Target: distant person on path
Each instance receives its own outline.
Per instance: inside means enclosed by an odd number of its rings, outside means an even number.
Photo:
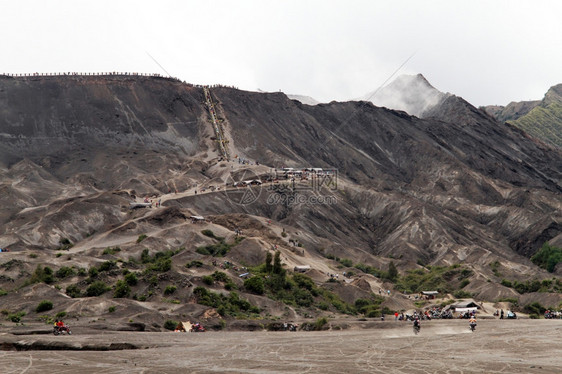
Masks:
[[[500,319],[504,319],[504,311],[502,308],[500,314]]]

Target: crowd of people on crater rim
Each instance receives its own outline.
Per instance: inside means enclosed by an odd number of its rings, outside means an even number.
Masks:
[[[236,86],[219,84],[209,85],[194,84],[183,81],[177,77],[165,76],[158,73],[126,72],[117,72],[66,72],[44,73],[34,72],[36,73],[1,73],[0,76],[3,76],[15,78],[58,77],[72,76],[81,77],[97,76],[106,77],[110,76],[117,77],[148,77],[159,78],[182,83],[190,87],[203,88],[221,88],[240,89]]]

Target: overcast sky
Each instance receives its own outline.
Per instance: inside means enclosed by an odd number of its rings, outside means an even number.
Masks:
[[[502,104],[520,100],[541,99],[549,87],[562,81],[562,1],[473,1],[398,1],[329,1],[123,1],[50,1],[0,0],[0,73],[129,71],[168,74],[191,83],[206,84],[222,83],[249,90],[282,91],[286,93],[309,95],[320,101],[343,100],[359,97],[379,87],[406,61],[397,74],[422,73],[437,89],[461,96],[475,105]]]

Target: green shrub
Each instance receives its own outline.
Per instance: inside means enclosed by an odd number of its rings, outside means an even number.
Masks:
[[[148,280],[150,286],[155,287],[158,285],[159,279],[157,275],[151,276]]]
[[[17,323],[21,322],[21,319],[27,314],[23,311],[21,311],[16,313],[10,314],[8,314],[8,320],[13,321],[11,322]]]
[[[140,243],[148,237],[146,234],[141,234],[137,239],[136,243]]]
[[[320,309],[325,311],[329,309],[329,304],[325,302],[321,302],[316,306]]]
[[[174,293],[176,291],[177,287],[173,285],[169,285],[165,288],[164,293],[164,295],[170,295]]]
[[[397,269],[393,261],[390,261],[388,266],[388,270],[386,275],[388,280],[395,282],[398,278],[399,274]]]
[[[292,279],[296,284],[299,287],[304,288],[308,290],[312,290],[317,287],[316,286],[313,280],[309,277],[303,274],[298,274],[298,273],[293,275]]]
[[[314,324],[314,330],[318,331],[322,330],[327,323],[328,323],[327,318],[323,317],[321,317],[316,320]]]
[[[115,261],[109,260],[111,261],[106,261],[104,262],[100,265],[98,270],[101,272],[105,272],[117,268],[117,265]]]
[[[125,275],[124,279],[127,284],[131,286],[135,286],[138,282],[138,279],[136,274],[131,272]]]
[[[226,273],[218,271],[215,271],[212,275],[215,281],[222,282],[228,282],[230,279]]]
[[[496,260],[497,261],[492,262],[489,264],[491,268],[494,275],[498,277],[502,276],[501,275],[500,271],[499,273],[499,269],[501,265],[501,263],[500,262]]]
[[[8,294],[9,293],[5,290],[1,288],[0,289],[0,296],[4,296]]]
[[[511,281],[504,279],[501,280],[501,285],[503,285],[503,286],[511,288],[513,286]]]
[[[71,267],[63,266],[55,273],[56,277],[62,279],[73,276],[76,274],[75,270]]]
[[[115,306],[111,306],[108,308],[108,312],[111,313],[112,313],[116,311],[116,307]]]
[[[115,247],[108,247],[103,251],[103,255],[114,255],[116,253],[121,251],[121,248],[117,246]]]
[[[530,314],[543,315],[546,310],[547,309],[538,302],[534,302],[524,306],[523,309],[526,313]]]
[[[225,289],[230,291],[231,290],[236,290],[238,289],[237,285],[230,280],[226,282],[224,286]]]
[[[193,294],[196,298],[199,304],[211,307],[216,308],[218,313],[222,316],[231,316],[248,317],[250,313],[260,313],[259,308],[254,307],[246,300],[240,298],[237,292],[231,292],[228,296],[212,292],[203,287],[196,287],[193,292]]]
[[[213,231],[208,229],[204,229],[206,230],[202,230],[201,233],[206,236],[217,240],[222,241],[224,240],[224,237],[220,237],[215,235]]]
[[[276,251],[274,256],[272,272],[275,274],[283,275],[285,272],[283,268],[282,269],[282,264],[279,251]]]
[[[39,313],[53,309],[53,304],[51,301],[47,300],[42,300],[35,309],[36,313]]]
[[[178,325],[178,322],[173,320],[166,320],[164,324],[164,328],[171,331],[175,330]]]
[[[348,267],[352,267],[353,265],[353,264],[352,260],[345,258],[344,258],[340,260],[340,263],[344,266]]]
[[[75,284],[71,284],[73,285],[69,285],[66,289],[66,294],[72,298],[76,298],[81,296],[81,292],[80,288]]]
[[[129,285],[128,284],[125,280],[118,280],[116,284],[113,297],[116,298],[124,298],[129,296],[131,290]]]
[[[475,273],[471,270],[466,268],[462,270],[458,278],[460,280],[467,280],[465,279],[473,275]]]
[[[379,277],[380,275],[380,271],[377,269],[371,266],[366,265],[362,263],[358,263],[354,265],[355,268],[367,274],[370,274],[374,276]]]
[[[456,282],[461,281],[470,274],[472,274],[472,270],[468,269],[463,269],[459,264],[448,266],[427,266],[425,269],[421,268],[408,271],[397,280],[396,287],[398,291],[409,293],[417,293],[426,290],[436,290],[445,293],[451,293],[460,285]]]
[[[471,296],[473,295],[469,292],[462,290],[458,290],[453,292],[453,296],[458,299],[469,298],[473,297]]]
[[[496,301],[501,302],[509,302],[512,306],[517,307],[519,304],[519,302],[517,298],[513,297],[503,297],[505,298],[500,298]]]
[[[59,240],[59,244],[60,246],[56,249],[59,250],[68,250],[73,247],[73,245],[68,238],[62,238]]]
[[[149,253],[149,250],[145,248],[141,253],[141,263],[146,264],[144,263],[148,263],[152,261],[152,259]]]
[[[513,287],[517,292],[521,294],[533,292],[536,292],[540,290],[542,285],[540,281],[536,279],[535,279],[531,281],[528,280],[523,283],[524,282],[513,281]]]
[[[145,264],[151,264],[147,267],[147,271],[163,272],[170,271],[172,264],[171,257],[178,253],[182,250],[180,248],[176,251],[170,250],[158,252],[151,257],[148,249],[144,249],[141,255],[141,262]]]
[[[229,244],[223,241],[217,242],[219,243],[198,247],[195,252],[205,255],[210,255],[216,257],[221,257],[225,256],[234,244]]]
[[[359,310],[360,310],[367,306],[371,304],[372,303],[368,300],[363,298],[360,298],[355,300],[355,307]]]
[[[37,266],[34,272],[30,278],[26,281],[26,285],[29,284],[38,283],[42,282],[47,284],[51,284],[55,282],[55,277],[53,271],[50,267],[46,266],[45,267],[41,267],[41,265],[37,265]]]
[[[214,278],[210,275],[205,275],[207,276],[203,276],[202,279],[203,283],[207,284],[208,285],[213,285],[214,281]]]
[[[62,311],[58,312],[55,316],[57,319],[61,319],[66,317],[67,314],[66,311]]]
[[[88,274],[91,278],[95,278],[99,273],[99,270],[94,266],[88,270]]]
[[[172,262],[170,258],[163,258],[159,259],[154,263],[150,265],[147,269],[151,271],[160,272],[166,272],[170,270],[172,265]]]
[[[99,296],[110,290],[110,286],[109,288],[103,281],[94,281],[86,290],[86,296],[88,297],[92,297]]]
[[[300,288],[298,288],[293,291],[293,296],[295,301],[298,306],[306,307],[310,307],[313,303],[314,299],[312,295],[308,290]]]
[[[558,263],[562,262],[562,248],[555,247],[550,245],[546,241],[543,245],[541,249],[531,257],[531,261],[542,268],[543,268],[550,272],[554,272],[555,268]]]
[[[186,264],[187,269],[188,268],[195,267],[202,267],[203,265],[202,261],[194,260]]]
[[[376,309],[371,309],[370,311],[369,309],[365,315],[365,317],[370,318],[377,318],[381,316],[382,314],[382,312],[380,310]]]
[[[244,288],[250,292],[255,294],[262,295],[265,291],[265,286],[262,277],[258,276],[253,276],[244,280]]]
[[[463,279],[459,285],[459,288],[463,288],[467,286],[470,282],[470,280],[468,279]]]

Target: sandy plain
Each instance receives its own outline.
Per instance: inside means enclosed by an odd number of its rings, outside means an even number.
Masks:
[[[476,332],[469,332],[467,320],[443,320],[439,321],[424,321],[420,335],[414,335],[410,323],[391,321],[374,323],[372,328],[351,328],[340,330],[335,329],[318,332],[268,332],[226,331],[199,333],[90,331],[86,328],[74,327],[72,336],[34,335],[16,335],[4,331],[0,337],[0,373],[39,373],[296,373],[525,373],[562,373],[562,320],[480,320]]]

